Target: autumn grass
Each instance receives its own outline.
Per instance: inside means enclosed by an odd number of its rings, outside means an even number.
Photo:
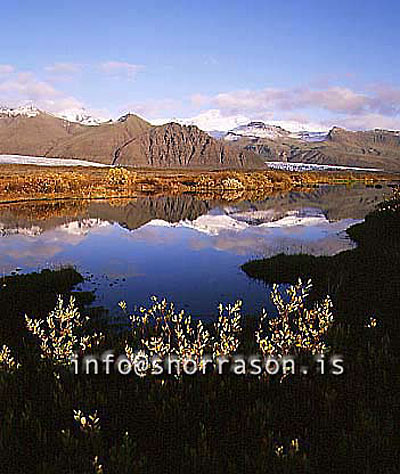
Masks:
[[[24,165],[2,165],[0,180],[0,203],[33,200],[121,198],[136,196],[144,193],[151,194],[161,193],[174,195],[184,193],[192,193],[218,197],[225,196],[227,200],[231,200],[250,197],[255,198],[268,195],[275,191],[310,187],[322,184],[339,184],[356,182],[371,183],[392,178],[388,175],[378,175],[350,173],[328,173],[314,172],[304,173],[268,170],[264,171],[248,171],[238,170],[214,171],[168,170],[109,168],[96,168],[44,167]]]

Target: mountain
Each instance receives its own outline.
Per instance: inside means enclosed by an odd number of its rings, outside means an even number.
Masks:
[[[286,131],[295,137],[301,138],[305,139],[319,134],[326,136],[329,130],[327,127],[318,123],[308,122],[306,124],[298,121],[278,120],[272,120],[267,122],[263,121],[256,121],[252,120],[248,117],[241,114],[233,114],[229,115],[221,113],[219,109],[210,109],[200,113],[196,116],[188,118],[180,118],[158,119],[150,121],[155,125],[163,125],[171,122],[178,123],[182,125],[196,125],[199,129],[208,133],[215,138],[223,138],[230,132],[234,133],[242,127],[245,129],[251,124],[255,124],[255,129],[258,123],[261,129],[262,126],[280,129]]]
[[[355,132],[336,127],[334,127],[329,133],[323,142],[308,144],[308,146],[294,154],[301,158],[302,162],[314,162],[326,164],[332,164],[358,166],[366,166],[380,168],[390,171],[400,171],[400,132],[381,130],[359,131]]]
[[[166,119],[158,119],[151,121],[155,125],[164,125],[171,122],[178,123],[181,125],[196,125],[199,129],[208,133],[214,137],[219,138],[223,136],[227,132],[235,127],[249,123],[251,121],[248,117],[241,115],[223,115],[219,109],[211,109],[190,118],[184,118],[180,119],[176,118]]]
[[[81,124],[52,115],[31,106],[17,109],[0,108],[0,154],[30,156],[42,156],[50,158],[76,159],[111,165],[118,164],[132,166],[171,167],[234,168],[264,167],[263,159],[250,151],[216,140],[194,126],[185,126],[174,123],[156,127],[136,115],[128,114],[112,122],[83,124],[88,117],[74,117],[77,121],[81,118]]]
[[[328,135],[329,132],[323,131],[300,131],[295,135],[291,135],[298,138],[303,141],[310,142],[317,142],[324,141],[327,139]]]
[[[118,153],[119,149],[144,132],[152,127],[149,123],[135,115],[129,114],[122,117],[116,122],[104,123],[97,126],[85,126],[84,131],[78,136],[72,136],[57,142],[51,149],[47,151],[46,156],[56,158],[72,158],[103,163],[104,164],[113,164]]]
[[[246,150],[259,154],[264,157],[266,161],[279,161],[291,163],[305,163],[325,165],[333,165],[383,169],[387,171],[400,171],[400,132],[381,130],[359,131],[355,132],[336,127],[332,128],[328,133],[321,131],[304,131],[290,132],[279,126],[266,124],[262,122],[251,122],[233,129],[222,138],[227,141],[234,141],[236,145]]]
[[[286,156],[287,161],[347,166],[376,168],[383,169],[387,171],[400,171],[400,136],[399,132],[380,130],[362,131],[354,132],[335,127],[328,134],[325,140],[321,141],[297,144],[290,144]]]
[[[225,140],[232,141],[236,141],[241,139],[239,138],[246,137],[252,139],[258,139],[258,138],[274,140],[282,138],[286,138],[290,136],[291,133],[279,126],[273,125],[269,125],[263,122],[251,122],[245,125],[241,125],[229,131],[224,137]]]
[[[12,108],[4,106],[0,106],[0,116],[7,117],[15,117],[19,116],[30,117],[34,117],[40,114],[42,112],[32,104],[28,104],[28,105],[21,106],[16,108]]]
[[[0,107],[0,154],[31,156],[66,159],[76,159],[108,165],[117,165],[168,168],[190,167],[197,168],[257,168],[265,166],[263,162],[282,162],[345,166],[383,169],[387,171],[400,171],[400,132],[376,130],[354,132],[336,127],[327,132],[314,126],[308,131],[297,128],[291,123],[290,130],[276,123],[265,123],[261,121],[242,122],[246,117],[238,116],[223,117],[219,111],[209,111],[199,115],[196,120],[204,128],[234,126],[222,134],[222,139],[213,138],[221,132],[207,133],[198,126],[172,122],[161,125],[154,125],[133,114],[128,114],[115,121],[104,122],[91,116],[84,111],[78,110],[60,117],[47,113],[30,105],[17,108]]]
[[[111,122],[111,120],[103,118],[96,117],[90,114],[84,109],[72,109],[66,111],[61,114],[57,114],[56,116],[62,119],[70,122],[82,124],[82,125],[95,126],[99,125],[103,123]]]
[[[243,137],[255,140],[258,139],[267,139],[277,141],[275,140],[291,138],[307,142],[324,141],[328,136],[328,131],[304,130],[305,129],[298,130],[292,126],[292,130],[285,129],[280,125],[274,124],[270,124],[260,121],[255,121],[242,125],[241,125],[228,131],[223,137],[225,140],[232,141],[236,141]]]
[[[184,126],[174,123],[164,125],[152,128],[145,133],[121,147],[116,160],[116,164],[162,167],[198,167],[207,168],[211,167],[222,168],[255,168],[264,166],[262,159],[256,154],[225,143],[220,140],[216,140],[195,126]]]
[[[0,109],[0,154],[44,156],[56,144],[62,140],[75,136],[81,133],[85,130],[84,126],[79,124],[68,122],[62,119],[41,111],[31,106],[14,109],[2,107]]]

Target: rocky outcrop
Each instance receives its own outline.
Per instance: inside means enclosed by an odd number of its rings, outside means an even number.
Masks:
[[[259,155],[210,137],[207,133],[203,132],[195,126],[184,126],[174,123],[152,128],[147,132],[124,145],[121,149],[116,163],[121,165],[148,166],[159,168],[253,168],[264,167],[263,161]]]

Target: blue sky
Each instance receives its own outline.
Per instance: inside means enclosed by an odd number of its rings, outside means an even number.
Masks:
[[[21,1],[3,1],[1,10],[0,103],[10,105],[29,100],[53,112],[82,107],[99,114],[115,116],[130,110],[149,118],[192,116],[213,108],[223,116],[242,114],[251,118],[270,120],[292,120],[342,124],[354,128],[381,126],[400,129],[400,34],[399,30],[400,4],[395,1],[284,1],[171,1],[97,0],[58,2],[43,0]]]

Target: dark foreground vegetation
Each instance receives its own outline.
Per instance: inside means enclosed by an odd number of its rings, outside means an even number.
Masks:
[[[330,258],[301,256],[284,257],[249,263],[244,268],[249,275],[268,281],[293,282],[299,277],[312,277],[314,284],[312,298],[320,300],[327,292],[331,294],[334,305],[334,322],[327,335],[328,351],[344,356],[344,375],[323,375],[312,372],[306,375],[272,376],[202,375],[174,377],[104,375],[74,375],[62,364],[42,357],[37,338],[26,329],[24,314],[42,318],[55,306],[58,293],[69,294],[81,277],[72,270],[11,277],[0,291],[1,344],[7,344],[20,367],[4,364],[0,374],[0,458],[1,473],[198,473],[265,473],[398,473],[398,452],[396,443],[399,415],[399,383],[396,376],[398,339],[400,254],[399,250],[400,200],[394,199],[367,217],[365,222],[350,229],[349,234],[358,244],[358,248]],[[132,337],[129,331],[116,332],[103,327],[104,339],[92,350],[97,353],[113,347],[116,354],[124,353],[126,340]],[[256,351],[255,318],[246,318],[237,353]],[[98,320],[92,318],[86,331],[95,331]],[[79,304],[84,315],[84,300]]]

